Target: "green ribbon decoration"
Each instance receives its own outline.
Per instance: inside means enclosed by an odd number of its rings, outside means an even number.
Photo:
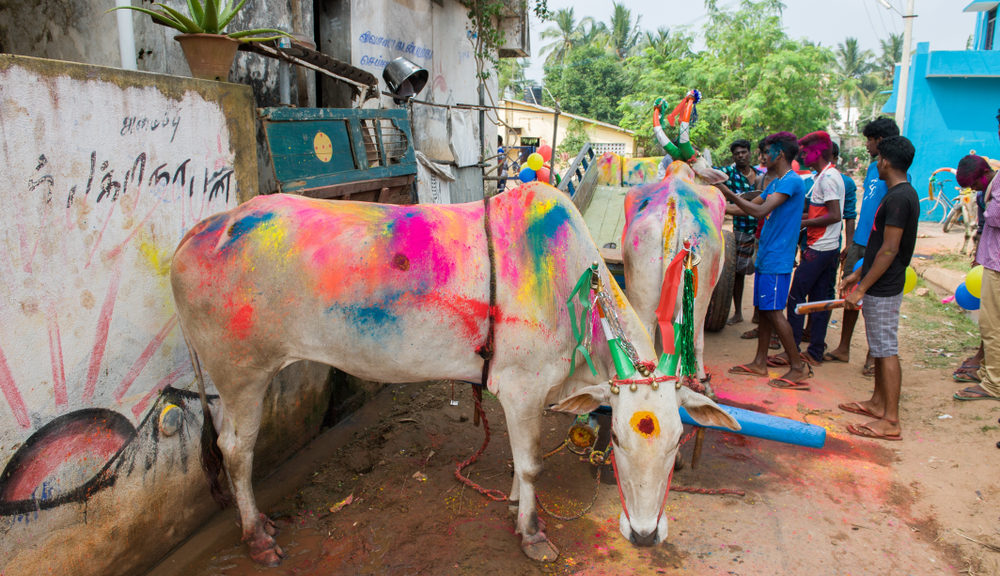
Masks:
[[[677,345],[675,349],[680,357],[681,374],[685,376],[693,376],[697,374],[697,361],[694,348],[694,283],[693,272],[692,268],[685,268],[684,273],[684,281],[682,305],[682,323],[679,330],[674,330],[677,335]]]
[[[570,377],[575,372],[575,359],[577,352],[580,352],[587,363],[593,375],[598,375],[590,355],[583,343],[584,335],[583,330],[586,326],[586,320],[590,313],[591,308],[590,295],[591,280],[597,272],[597,265],[595,264],[587,268],[578,281],[567,301],[573,334],[576,341],[576,345],[571,356],[571,362]],[[574,313],[573,304],[574,296],[577,297],[582,307],[579,323]]]

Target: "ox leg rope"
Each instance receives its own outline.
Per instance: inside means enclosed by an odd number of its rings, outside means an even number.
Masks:
[[[504,492],[494,489],[486,489],[462,474],[462,470],[477,461],[488,445],[490,438],[490,432],[487,418],[482,406],[482,390],[487,386],[492,359],[494,354],[496,303],[496,276],[495,255],[490,218],[490,196],[485,193],[483,198],[484,210],[484,229],[486,238],[489,264],[489,293],[488,324],[487,333],[484,343],[476,350],[477,354],[483,358],[481,381],[480,385],[472,384],[472,389],[474,401],[474,424],[478,426],[480,420],[482,420],[484,431],[484,441],[478,451],[457,466],[454,473],[457,480],[495,501],[505,501],[509,498]]]

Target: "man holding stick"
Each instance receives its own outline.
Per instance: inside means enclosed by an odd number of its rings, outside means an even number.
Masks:
[[[759,324],[756,356],[751,363],[735,366],[729,372],[735,374],[768,376],[767,358],[772,332],[776,332],[790,361],[789,369],[784,376],[770,380],[768,384],[775,388],[802,390],[809,390],[809,385],[804,381],[812,375],[811,369],[803,360],[797,348],[790,324],[782,312],[786,306],[804,203],[804,186],[802,180],[790,167],[799,150],[798,140],[793,133],[780,132],[768,136],[764,141],[768,172],[775,177],[760,196],[751,201],[737,195],[724,184],[717,185],[731,205],[726,208],[729,214],[747,215],[764,220],[758,248],[754,286],[754,304],[758,308]]]
[[[872,397],[866,401],[845,403],[837,406],[842,410],[875,419],[864,424],[847,426],[847,432],[869,438],[900,441],[899,402],[902,376],[898,353],[898,324],[906,271],[915,247],[920,209],[918,195],[906,177],[914,156],[914,147],[906,137],[892,136],[881,139],[878,145],[877,171],[888,189],[875,214],[873,227],[866,246],[862,267],[845,278],[840,287],[847,309],[863,309],[869,348],[875,367],[875,382]]]

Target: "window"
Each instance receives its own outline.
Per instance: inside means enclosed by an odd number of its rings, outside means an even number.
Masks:
[[[993,48],[995,27],[997,12],[997,8],[995,7],[987,13],[984,34],[984,43],[983,50],[992,50]]]
[[[624,155],[626,152],[626,147],[625,143],[591,143],[592,148],[596,154],[602,154],[606,152],[612,152],[619,155]]]

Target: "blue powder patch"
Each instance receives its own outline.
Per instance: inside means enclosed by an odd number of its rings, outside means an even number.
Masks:
[[[254,213],[244,217],[233,223],[229,229],[230,243],[237,241],[260,225],[270,221],[276,216],[273,212],[266,212],[264,213]]]

